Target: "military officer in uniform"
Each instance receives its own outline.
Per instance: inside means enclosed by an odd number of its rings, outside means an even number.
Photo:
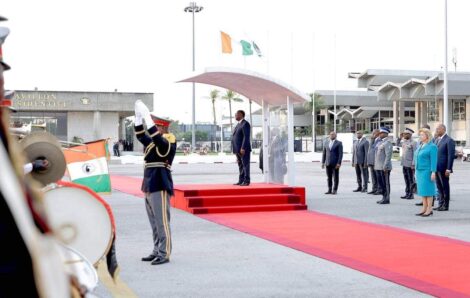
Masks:
[[[153,250],[150,255],[142,258],[142,261],[149,261],[153,265],[165,264],[169,262],[172,248],[170,225],[170,198],[173,194],[173,184],[171,172],[171,167],[176,151],[176,143],[174,135],[168,133],[169,121],[156,117],[153,118],[148,109],[142,101],[137,100],[135,104],[135,131],[137,138],[144,146],[144,159],[145,163],[144,176],[142,186],[142,190],[145,194],[145,203],[147,212],[153,235]],[[147,135],[142,122],[145,122],[147,130]]]
[[[388,137],[390,130],[386,127],[380,127],[380,140],[377,145],[377,149],[375,157],[375,164],[374,166],[377,172],[379,180],[382,190],[382,199],[376,202],[379,204],[390,204],[390,174],[392,167],[391,159],[393,151],[393,146]]]
[[[406,187],[405,190],[405,195],[400,197],[403,199],[414,199],[413,193],[414,177],[413,168],[414,170],[414,154],[417,148],[417,142],[411,138],[414,132],[411,128],[406,128],[403,133],[403,139],[401,143],[402,155],[401,160],[401,164],[403,168],[403,173]]]

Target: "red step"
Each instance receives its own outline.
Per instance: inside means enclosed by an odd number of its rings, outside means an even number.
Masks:
[[[189,208],[201,207],[234,206],[241,206],[245,205],[249,206],[254,205],[269,205],[292,204],[298,204],[302,203],[300,195],[290,194],[261,194],[259,195],[247,195],[243,196],[239,195],[226,195],[210,196],[186,197],[188,204]]]
[[[266,194],[291,194],[295,193],[294,188],[290,187],[279,187],[275,186],[271,188],[261,187],[244,187],[236,186],[231,189],[220,188],[222,189],[203,189],[199,190],[195,189],[189,190],[184,190],[184,194],[186,197],[201,196],[206,196],[227,195],[232,195],[235,191],[239,195],[243,195]]]
[[[171,201],[171,206],[196,214],[234,212],[276,211],[291,210],[303,210],[307,209],[305,202],[305,188],[301,187],[294,187],[276,184],[258,183],[254,183],[246,187],[224,184],[174,185],[175,194]]]
[[[235,206],[213,207],[201,207],[191,208],[190,211],[194,214],[222,213],[247,212],[252,212],[275,211],[282,211],[303,210],[307,210],[307,205],[301,204],[271,204],[269,205],[263,205],[241,206]]]

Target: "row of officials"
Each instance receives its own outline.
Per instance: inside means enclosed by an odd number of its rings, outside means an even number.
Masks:
[[[453,170],[453,164],[455,153],[455,142],[446,132],[445,125],[439,124],[432,135],[430,128],[427,124],[419,130],[419,140],[415,141],[412,137],[415,132],[407,127],[400,135],[399,146],[401,150],[401,163],[405,185],[403,199],[414,199],[414,193],[422,197],[424,202],[415,204],[423,207],[420,217],[432,215],[432,207],[436,198],[440,204],[433,210],[444,211],[449,210],[450,194],[449,178]],[[356,133],[357,139],[353,144],[352,165],[356,171],[357,188],[353,192],[361,192],[373,195],[380,195],[381,199],[376,203],[381,204],[390,204],[390,175],[392,168],[393,145],[389,137],[390,130],[386,127],[382,127],[373,131],[369,141],[360,130]],[[343,146],[341,141],[337,140],[335,132],[331,132],[328,139],[323,145],[322,168],[326,169],[328,188],[326,194],[337,195],[339,181],[339,172],[343,157]],[[372,188],[368,192],[368,186],[371,182]]]

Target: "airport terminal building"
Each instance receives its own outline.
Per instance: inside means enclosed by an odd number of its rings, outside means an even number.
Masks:
[[[119,140],[133,141],[136,146],[133,130],[126,121],[126,117],[134,115],[134,104],[137,99],[141,99],[153,111],[153,93],[94,92],[20,90],[16,90],[13,100],[13,106],[18,112],[11,115],[12,121],[17,123],[32,124],[32,130],[44,129],[54,135],[62,141],[72,142],[78,140],[85,142],[101,139],[110,139],[110,145]],[[133,150],[140,150],[138,146]]]

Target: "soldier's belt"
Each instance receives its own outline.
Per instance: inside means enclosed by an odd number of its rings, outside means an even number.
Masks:
[[[147,168],[160,168],[158,167],[164,168],[168,168],[166,169],[171,170],[171,165],[167,164],[169,163],[161,162],[151,162],[149,163],[145,163],[144,167]]]

